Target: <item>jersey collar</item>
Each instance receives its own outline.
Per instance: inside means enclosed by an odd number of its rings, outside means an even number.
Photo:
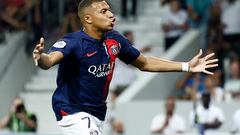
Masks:
[[[100,39],[96,39],[90,36],[82,30],[80,32],[83,38],[90,41],[95,43],[99,43],[105,40],[106,39],[106,35],[103,39],[98,40]]]

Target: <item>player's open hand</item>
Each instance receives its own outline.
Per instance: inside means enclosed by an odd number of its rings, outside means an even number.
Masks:
[[[217,67],[218,66],[217,61],[218,63],[218,59],[211,59],[211,56],[212,58],[215,54],[213,53],[209,54],[204,57],[201,58],[202,54],[202,50],[200,50],[200,51],[196,56],[192,58],[193,59],[189,61],[189,67],[190,72],[201,72],[211,75],[212,75],[214,74],[206,69]]]
[[[44,48],[44,38],[41,38],[40,41],[40,43],[36,45],[33,51],[33,59],[35,63],[36,66],[38,66],[38,62],[40,58]]]

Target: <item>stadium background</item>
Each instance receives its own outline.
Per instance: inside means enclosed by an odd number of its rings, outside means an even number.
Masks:
[[[62,134],[56,124],[54,115],[51,108],[51,96],[56,86],[55,82],[57,66],[45,72],[34,66],[31,56],[32,49],[42,35],[46,40],[46,50],[66,32],[74,31],[74,28],[64,27],[67,19],[77,21],[76,14],[77,1],[65,0],[5,0],[9,2],[0,1],[1,14],[0,19],[0,87],[0,119],[9,111],[12,100],[19,95],[24,99],[27,109],[37,115],[38,121],[38,129],[37,134],[45,135],[46,134]],[[201,47],[206,52],[215,51],[220,61],[220,68],[213,70],[221,73],[220,82],[219,86],[225,88],[224,84],[229,80],[230,68],[230,63],[235,60],[239,62],[240,31],[239,10],[240,0],[234,1],[235,14],[227,14],[222,7],[220,3],[228,2],[228,0],[214,0],[212,5],[208,9],[209,12],[204,13],[208,19],[204,21],[198,26],[192,25],[190,16],[188,16],[188,27],[178,40],[166,51],[164,44],[165,33],[162,27],[164,23],[165,12],[169,10],[169,0],[137,0],[136,11],[136,15],[129,13],[128,17],[124,16],[121,7],[121,0],[110,0],[113,12],[116,14],[117,22],[115,29],[121,32],[128,31],[133,31],[135,38],[135,44],[137,48],[143,48],[147,47],[151,48],[149,52],[144,52],[146,55],[157,56],[173,60],[186,61],[196,54]],[[136,74],[136,78],[124,91],[117,99],[115,105],[114,115],[123,122],[126,135],[133,135],[137,134],[144,135],[152,134],[149,130],[152,118],[159,113],[164,112],[164,104],[165,100],[169,95],[178,98],[176,112],[183,116],[187,123],[187,133],[194,134],[194,131],[189,124],[189,113],[193,106],[193,100],[189,99],[182,99],[181,94],[176,86],[177,82],[182,79],[185,73],[163,73],[157,74],[134,71]],[[232,117],[234,112],[239,109],[239,97],[232,97],[227,90],[223,90],[224,96],[220,101],[214,103],[223,110],[225,115],[225,120],[220,129],[223,134],[229,134],[232,129]],[[26,7],[25,15],[13,15],[17,22],[23,25],[11,25],[4,21],[4,10],[7,6]],[[224,12],[228,18],[230,22],[236,21],[236,38],[225,38],[223,16]],[[111,91],[115,91],[117,83],[113,82],[111,87]],[[181,1],[183,9],[187,11],[187,6]],[[4,130],[0,134],[11,134]],[[131,8],[131,2],[127,8]],[[118,78],[128,77],[124,75]],[[105,134],[111,134],[107,130]],[[111,106],[111,99],[109,103]]]

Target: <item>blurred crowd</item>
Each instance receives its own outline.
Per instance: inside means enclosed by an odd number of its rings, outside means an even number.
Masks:
[[[195,102],[192,110],[189,110],[189,118],[188,120],[183,117],[176,112],[175,110],[176,106],[176,102],[175,98],[171,97],[167,98],[166,103],[165,101],[164,111],[153,117],[150,127],[150,131],[153,133],[160,133],[166,135],[180,135],[190,131],[187,130],[191,129],[194,134],[203,135],[217,135],[221,134],[221,130],[220,129],[225,122],[225,117],[223,109],[215,105],[212,101],[211,94],[208,92],[204,92],[206,93],[202,93],[201,100],[201,102],[197,103]],[[235,112],[232,116],[232,128],[228,130],[230,131],[224,131],[233,134],[239,134],[240,128],[240,122],[239,118],[240,114],[239,113],[239,109],[235,111]],[[188,124],[191,127],[187,127]]]
[[[0,10],[0,31],[1,33],[7,32],[11,32],[24,31],[28,32],[28,42],[26,46],[26,50],[29,55],[31,48],[32,50],[32,43],[36,42],[42,35],[43,31],[42,12],[42,2],[39,0],[34,0],[36,1],[30,0],[2,0],[0,4],[1,9]],[[2,41],[4,41],[4,35],[2,34],[1,37]]]
[[[44,37],[48,40],[55,40],[60,37],[69,32],[76,31],[80,30],[80,23],[77,14],[77,9],[79,0],[66,0],[58,1],[54,0],[50,1],[38,0],[1,0],[0,5],[0,42],[5,42],[5,37],[4,33],[8,32],[13,33],[19,31],[26,31],[27,35],[26,53],[31,56],[33,48],[37,42],[39,42],[40,37]]]
[[[204,134],[205,132],[209,134],[219,134],[218,130],[224,121],[224,114],[222,109],[214,105],[214,102],[229,102],[233,100],[240,101],[240,13],[240,0],[160,0],[160,7],[168,7],[163,12],[161,28],[159,29],[163,30],[165,37],[164,47],[166,51],[173,46],[176,41],[190,29],[196,29],[200,30],[203,36],[204,40],[203,44],[205,53],[203,55],[209,54],[213,52],[215,53],[215,57],[219,59],[219,67],[211,70],[215,74],[211,76],[200,73],[186,73],[177,80],[174,94],[169,96],[175,97],[167,99],[165,109],[167,113],[160,114],[153,118],[150,130],[152,133],[175,134],[183,134],[186,130],[185,121],[181,116],[173,114],[175,105],[175,99],[195,101],[196,105],[190,113],[191,125],[195,126],[198,130],[199,134]],[[125,68],[119,69],[119,75],[117,68],[120,64],[116,64],[116,73],[118,76],[126,78],[127,82],[122,88],[125,88],[136,80],[136,75],[122,72],[123,70],[126,71]],[[236,111],[233,117],[233,122],[234,128],[232,129],[232,133],[239,133],[240,127],[240,122],[237,118],[239,117],[239,111]],[[137,19],[138,14],[133,11],[137,8],[133,6],[130,10],[129,15],[125,15],[127,11],[123,11],[121,15],[124,20],[131,15]],[[113,92],[114,100],[124,89],[118,89],[118,86]],[[200,100],[202,104],[196,104]],[[121,82],[117,84],[121,86]],[[130,1],[133,3],[137,1]]]
[[[221,101],[240,100],[240,14],[240,0],[160,0],[160,7],[165,7],[161,17],[163,21],[162,21],[160,29],[164,32],[165,39],[164,46],[166,52],[176,41],[190,29],[197,29],[201,31],[204,40],[203,43],[205,55],[215,52],[215,57],[219,59],[219,67],[212,70],[215,74],[212,76],[199,73],[198,74],[186,73],[176,82],[176,91],[173,96],[179,99],[190,100],[196,100],[200,99],[203,92],[210,92],[213,97],[214,101],[221,102]],[[137,9],[137,1],[133,0],[128,1],[124,0],[122,2],[122,10],[121,15],[124,20],[130,17],[137,18],[138,14]],[[126,73],[122,70],[118,77],[132,78],[133,75]],[[135,80],[136,79],[127,80],[129,86]],[[131,6],[126,6],[126,3],[131,4]],[[116,74],[119,72],[116,69]],[[131,35],[134,35],[133,31]],[[132,40],[130,36],[130,40]]]
[[[9,114],[8,112],[0,121],[0,130],[4,130],[6,129],[12,132],[36,132],[37,130],[37,118],[35,114],[28,111],[25,106],[23,99],[19,97],[16,97],[12,102],[12,104],[9,110]]]
[[[166,1],[161,1],[165,4],[169,4],[170,10],[166,13],[167,19],[165,19],[166,23],[163,24],[163,29],[166,34],[166,50],[173,44],[168,45],[169,41],[177,39],[181,36],[186,28],[195,29],[199,29],[203,32],[204,38],[204,49],[205,55],[214,52],[216,53],[216,56],[219,60],[219,66],[217,69],[213,69],[214,74],[213,76],[209,76],[200,73],[196,74],[186,73],[177,81],[176,85],[176,89],[178,93],[177,97],[181,99],[194,100],[199,99],[202,93],[207,91],[211,93],[215,101],[219,102],[224,101],[228,101],[233,99],[240,100],[240,68],[239,64],[240,60],[240,14],[240,1],[236,0],[214,0],[216,1],[208,0],[201,1],[199,0],[183,0],[181,4],[180,1],[174,0],[170,0]]]

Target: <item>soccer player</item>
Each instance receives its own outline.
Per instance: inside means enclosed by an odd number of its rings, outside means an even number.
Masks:
[[[165,113],[162,113],[155,116],[152,120],[151,126],[150,129],[152,133],[159,133],[165,135],[177,135],[184,134],[185,130],[186,132],[186,127],[184,118],[175,112],[175,110],[176,102],[174,98],[170,97],[168,97],[165,103]]]
[[[53,109],[57,118],[58,124],[63,130],[66,135],[85,135],[89,134],[100,135],[102,124],[105,118],[106,110],[106,100],[108,93],[109,85],[111,81],[114,67],[114,61],[118,58],[127,64],[131,64],[141,70],[151,72],[178,72],[182,71],[197,72],[203,72],[207,74],[213,74],[206,69],[218,66],[216,63],[218,59],[209,59],[215,54],[210,54],[200,59],[202,52],[201,50],[190,62],[175,62],[153,57],[145,57],[136,49],[121,35],[116,31],[112,30],[115,23],[115,18],[106,0],[82,0],[79,5],[78,12],[81,22],[83,26],[83,30],[73,33],[68,34],[54,44],[51,48],[48,53],[43,53],[44,45],[44,39],[40,38],[40,43],[36,46],[33,52],[33,58],[36,64],[43,69],[48,69],[57,64],[59,64],[57,80],[57,88],[53,95],[52,100]]]

